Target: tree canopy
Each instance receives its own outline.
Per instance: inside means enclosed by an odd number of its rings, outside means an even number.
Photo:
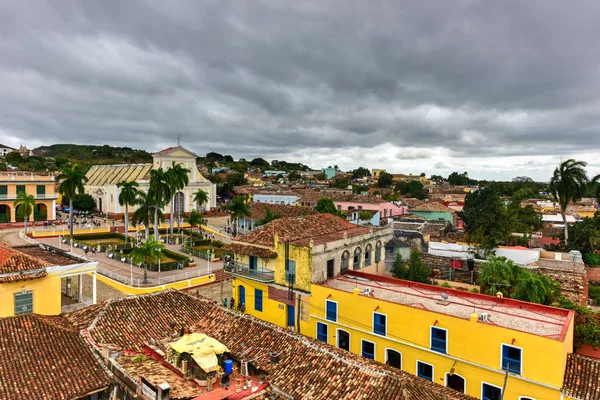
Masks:
[[[412,181],[408,182],[403,181],[399,182],[395,185],[395,190],[402,195],[406,197],[416,198],[421,200],[427,198],[427,193],[425,192],[423,184],[417,180]]]
[[[380,175],[378,179],[378,186],[381,188],[385,188],[390,187],[393,183],[393,177],[390,173],[385,172],[381,174]]]
[[[361,178],[365,177],[370,176],[370,170],[367,168],[364,167],[360,167],[352,171],[352,178]]]
[[[404,261],[400,253],[397,254],[391,272],[394,277],[401,279],[424,283],[430,283],[429,277],[430,275],[430,269],[422,262],[420,253],[418,249],[412,249],[408,261]]]
[[[322,197],[317,203],[315,207],[316,210],[321,213],[329,213],[338,216],[340,215],[340,213],[337,209],[332,199],[326,197]]]

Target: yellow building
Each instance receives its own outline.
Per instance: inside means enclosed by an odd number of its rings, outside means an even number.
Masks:
[[[388,172],[384,169],[372,169],[371,172],[371,177],[374,179],[378,179],[380,175],[385,173]]]
[[[21,206],[14,207],[14,203],[19,192],[24,192],[35,197],[36,205],[33,212],[29,217],[29,221],[39,221],[54,220],[56,215],[56,203],[58,196],[55,192],[55,186],[56,182],[54,176],[50,175],[43,175],[20,172],[0,173],[0,223],[23,222],[23,218],[17,211]]]
[[[307,320],[309,314],[304,314],[299,306],[303,298],[310,295],[313,283],[319,283],[346,273],[350,269],[362,269],[383,270],[384,245],[392,236],[391,227],[375,229],[355,225],[329,213],[277,219],[238,239],[223,248],[235,254],[235,259],[225,266],[225,270],[233,275],[232,285],[236,305],[244,304],[246,313],[283,327],[290,327],[299,330],[300,320]]]
[[[47,315],[57,315],[61,313],[62,305],[62,296],[61,292],[62,278],[77,276],[90,273],[93,275],[93,304],[96,304],[96,270],[97,262],[88,262],[62,266],[54,266],[47,262],[36,258],[15,249],[11,248],[4,244],[0,244],[0,317],[4,317],[32,313]]]
[[[398,368],[480,399],[499,399],[506,380],[503,400],[562,400],[561,392],[568,356],[573,350],[573,312],[509,299],[498,298],[356,272],[350,271],[345,275],[312,287],[311,296],[303,300],[303,313],[308,314],[307,322],[301,323],[301,332],[313,338]]]

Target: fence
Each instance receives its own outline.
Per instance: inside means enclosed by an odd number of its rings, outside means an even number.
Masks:
[[[178,274],[164,277],[152,278],[148,277],[146,284],[143,278],[129,276],[125,276],[98,266],[97,271],[98,273],[111,279],[129,286],[136,287],[142,287],[157,286],[200,277],[206,275],[206,273],[202,273],[202,271],[198,270],[191,272],[185,272]],[[140,268],[135,265],[131,268]]]

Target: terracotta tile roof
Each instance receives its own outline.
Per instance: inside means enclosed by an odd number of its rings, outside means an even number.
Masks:
[[[412,208],[413,207],[419,206],[425,203],[425,202],[416,198],[403,198],[402,201]]]
[[[318,214],[318,211],[311,207],[305,207],[290,205],[259,203],[250,203],[251,218],[252,220],[259,221],[265,218],[265,214],[267,209],[271,210],[275,215],[281,218],[290,217]]]
[[[47,400],[80,398],[86,394],[107,387],[109,383],[108,377],[90,350],[89,345],[79,334],[76,328],[65,319],[60,317],[29,314],[25,315],[0,319],[0,347],[2,351],[2,358],[0,362],[0,396],[3,400],[38,399]]]
[[[253,360],[255,366],[268,372],[270,383],[291,398],[368,399],[470,400],[474,398],[437,384],[414,376],[392,367],[359,356],[254,318],[226,309],[207,299],[196,299],[179,291],[170,290],[154,294],[116,300],[107,303],[89,330],[91,336],[96,342],[113,343],[124,349],[137,349],[150,337],[157,339],[164,339],[172,332],[167,321],[178,321],[195,332],[205,333],[226,345],[234,356],[244,354],[244,358]],[[266,354],[274,351],[280,353],[280,362],[276,365],[270,363]]]
[[[432,203],[425,203],[420,205],[413,208],[411,208],[411,212],[444,212],[455,213],[455,211],[439,203],[435,202],[430,202]]]
[[[596,400],[600,399],[600,360],[575,354],[569,354],[567,358],[567,363],[565,371],[563,386],[561,392],[565,395],[578,400]]]
[[[331,214],[326,213],[300,217],[295,217],[276,219],[252,232],[238,238],[238,241],[251,244],[256,244],[266,246],[274,246],[274,234],[278,236],[280,241],[285,241],[303,243],[308,243],[311,239],[322,242],[327,239],[319,239],[317,237],[335,234],[340,234],[328,241],[337,240],[345,232],[349,235],[356,236],[357,231],[361,234],[369,232],[369,228],[360,227]]]
[[[340,193],[324,193],[312,190],[295,190],[296,194],[301,198],[297,199],[299,203],[307,203],[311,204],[316,203],[322,198],[325,197],[329,198],[335,202],[367,203],[375,204],[388,203],[380,197],[371,195],[342,194]]]
[[[45,268],[51,264],[11,248],[6,244],[0,242],[0,283],[7,282],[13,282],[22,280],[40,278],[47,275]]]
[[[256,246],[246,245],[239,243],[234,242],[223,246],[223,250],[231,252],[236,254],[240,254],[259,257],[262,258],[277,258],[277,253],[271,250]]]

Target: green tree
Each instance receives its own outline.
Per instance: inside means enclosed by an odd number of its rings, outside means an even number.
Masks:
[[[248,180],[245,177],[243,173],[237,172],[239,173],[234,173],[227,176],[226,179],[226,183],[229,183],[232,187],[238,186],[242,186],[248,184]]]
[[[410,256],[408,261],[406,263],[398,252],[391,271],[394,277],[421,283],[430,283],[429,277],[430,275],[430,270],[423,262],[419,250],[415,248],[411,250]]]
[[[352,171],[352,178],[356,179],[357,178],[361,178],[370,176],[370,174],[371,174],[369,169],[362,167],[360,167]]]
[[[75,194],[73,201],[73,206],[76,210],[85,211],[92,211],[95,209],[96,205],[94,198],[90,194],[84,193],[82,194]]]
[[[272,209],[266,207],[265,212],[265,216],[261,220],[257,221],[258,225],[264,225],[276,219],[280,218],[280,215],[276,214],[275,213]]]
[[[161,242],[157,240],[152,235],[140,246],[135,248],[131,251],[130,256],[132,263],[138,264],[142,264],[144,267],[144,274],[143,283],[147,283],[147,269],[150,264],[156,264],[160,258],[162,253],[164,250],[164,246]]]
[[[160,168],[155,170],[151,170],[150,173],[149,187],[148,196],[151,201],[154,214],[154,237],[160,240],[159,231],[159,213],[161,209],[166,203],[171,196],[171,186],[169,185],[167,172]]]
[[[600,348],[600,312],[595,312],[584,306],[579,306],[569,299],[563,296],[561,296],[554,304],[554,306],[575,311],[574,326],[574,345],[575,349],[579,349],[582,345],[586,344],[596,348]]]
[[[18,166],[19,165],[25,161],[19,152],[14,151],[7,154],[6,153],[5,159],[7,163],[14,166]]]
[[[493,257],[488,261],[481,265],[479,269],[477,282],[481,287],[481,293],[485,293],[491,295],[496,295],[497,292],[501,292],[504,296],[509,297],[513,283],[517,280],[516,275],[520,274],[519,270],[520,268],[513,263],[512,260],[508,260],[504,257]]]
[[[317,203],[315,207],[316,210],[321,213],[329,213],[338,216],[340,215],[340,211],[336,209],[335,203],[330,198],[324,197],[317,202]]]
[[[539,192],[535,189],[531,187],[523,187],[514,192],[512,196],[511,197],[512,201],[519,201],[530,199],[534,199],[539,197]]]
[[[255,159],[251,160],[249,164],[252,166],[257,167],[258,167],[264,170],[270,168],[271,166],[269,163],[269,162],[262,158],[253,158]]]
[[[427,193],[425,192],[423,184],[419,180],[414,180],[410,182],[405,182],[405,181],[397,183],[395,187],[395,190],[405,197],[413,197],[419,199],[424,199],[427,197]]]
[[[583,161],[577,161],[573,159],[568,159],[560,164],[555,170],[550,182],[549,188],[554,201],[558,202],[563,220],[564,226],[564,239],[565,245],[568,245],[568,225],[566,221],[566,211],[569,204],[581,199],[585,193],[587,185],[589,181],[585,169],[587,163]]]
[[[378,179],[378,187],[382,188],[386,188],[391,186],[393,183],[393,177],[390,173],[385,172],[381,174],[380,175]]]
[[[191,227],[190,232],[190,246],[192,246],[193,230],[194,227],[201,225],[202,221],[202,217],[200,213],[196,210],[192,210],[189,215],[186,221]]]
[[[465,186],[469,184],[470,180],[467,172],[462,172],[464,173],[460,174],[457,172],[453,172],[448,176],[447,181],[450,185],[461,186]]]
[[[17,215],[24,218],[24,230],[25,236],[27,233],[27,226],[29,217],[33,212],[36,205],[35,197],[33,195],[29,195],[24,191],[18,193],[16,198],[13,203],[13,205],[17,211]]]
[[[315,178],[319,181],[323,181],[327,180],[327,175],[325,173],[321,172],[322,173],[317,174]]]
[[[367,210],[364,210],[360,212],[359,215],[360,220],[367,221],[371,220],[373,218],[373,214],[372,212]]]
[[[194,197],[193,200],[196,204],[199,209],[202,209],[203,204],[208,203],[209,199],[208,194],[207,192],[201,189],[198,189],[198,191],[194,193]]]
[[[288,180],[294,182],[292,181],[297,181],[302,179],[302,178],[301,174],[297,171],[291,171],[288,176]]]
[[[143,191],[137,191],[135,203],[138,206],[134,213],[132,217],[132,224],[134,227],[140,224],[144,224],[145,230],[145,236],[147,239],[150,235],[149,234],[150,221],[153,215],[152,208],[152,201],[149,197],[147,193]]]
[[[234,228],[233,235],[236,236],[237,234],[237,229],[238,223],[239,218],[246,217],[251,215],[251,211],[249,206],[244,200],[243,196],[237,196],[232,199],[232,201],[227,204],[226,208],[231,214],[231,220]]]
[[[70,167],[63,169],[56,179],[60,183],[59,188],[59,193],[64,197],[68,198],[69,202],[69,214],[70,238],[72,241],[73,235],[73,201],[76,194],[84,194],[84,185],[87,180],[85,174],[78,164],[75,164]]]
[[[484,252],[484,257],[487,257],[495,247],[497,247],[499,241],[505,239],[510,232],[510,222],[507,215],[507,210],[498,193],[490,187],[470,193],[466,196],[463,208],[458,214],[465,224],[465,231],[468,235],[467,239],[468,243],[473,244]]]
[[[511,231],[525,234],[534,231],[540,230],[543,226],[543,222],[540,213],[535,210],[531,204],[524,207],[521,206],[520,201],[514,200],[508,205],[507,212],[510,219]]]
[[[173,234],[173,226],[175,202],[175,197],[179,191],[184,189],[188,185],[189,181],[189,175],[190,170],[182,167],[180,164],[173,162],[171,167],[166,171],[165,176],[166,182],[169,187],[169,191],[171,195],[170,220],[170,236],[174,235]],[[180,217],[181,207],[178,207],[178,221],[180,221]]]
[[[127,243],[129,236],[129,206],[135,206],[138,192],[138,188],[139,184],[134,181],[122,181],[117,184],[117,186],[120,190],[118,201],[120,205],[125,207],[125,242]]]
[[[60,169],[67,167],[70,163],[67,157],[61,156],[59,156],[55,158],[55,163],[57,168]]]
[[[538,272],[534,273],[524,270],[516,283],[513,298],[525,301],[539,304],[550,305],[557,299],[560,294],[560,284],[544,275]]]

